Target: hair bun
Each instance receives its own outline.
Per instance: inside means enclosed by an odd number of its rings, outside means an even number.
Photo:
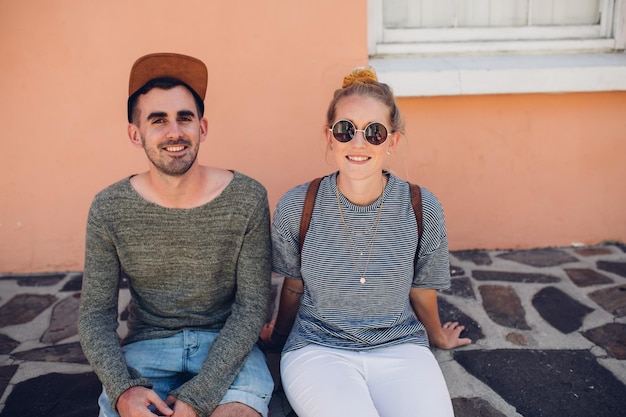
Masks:
[[[355,68],[352,72],[344,77],[343,81],[342,88],[345,88],[357,83],[368,84],[378,82],[378,79],[374,68],[370,66],[360,67]]]

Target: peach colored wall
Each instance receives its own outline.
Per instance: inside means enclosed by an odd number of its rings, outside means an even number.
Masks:
[[[607,240],[626,241],[626,91],[594,94],[559,94],[507,95],[400,99],[400,105],[407,120],[407,134],[412,160],[410,177],[432,189],[441,199],[446,215],[450,245],[454,249],[483,248],[526,248],[569,245],[573,243],[595,244]]]
[[[274,1],[270,2],[214,2],[191,0],[178,4],[162,1],[3,0],[0,18],[0,114],[2,130],[0,164],[0,273],[81,270],[83,262],[84,228],[88,207],[95,192],[126,175],[146,169],[144,155],[130,146],[126,137],[125,108],[128,70],[138,56],[155,51],[177,51],[202,58],[209,66],[209,89],[206,102],[210,139],[201,147],[200,162],[236,169],[255,177],[268,187],[271,207],[286,189],[334,169],[325,163],[321,135],[324,112],[331,95],[345,72],[367,62],[366,2],[361,0]],[[448,221],[451,249],[565,245],[575,241],[595,243],[605,239],[626,240],[624,183],[626,170],[622,155],[626,155],[625,124],[626,93],[428,98],[399,100],[407,121],[408,140],[392,166],[398,173],[435,191],[444,204]],[[344,17],[335,25],[332,16]]]

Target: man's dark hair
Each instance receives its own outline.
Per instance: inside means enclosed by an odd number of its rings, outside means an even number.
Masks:
[[[186,83],[174,78],[156,78],[148,82],[131,96],[128,98],[127,111],[128,119],[129,123],[133,123],[136,107],[137,100],[140,95],[145,94],[154,88],[158,88],[168,90],[180,85],[181,85],[188,89],[192,94],[196,103],[197,110],[199,118],[202,118],[204,113],[204,103],[200,96],[190,87]]]

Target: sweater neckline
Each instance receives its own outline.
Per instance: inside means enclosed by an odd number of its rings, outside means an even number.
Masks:
[[[199,210],[203,209],[217,201],[225,197],[225,195],[229,193],[232,188],[234,182],[238,180],[240,173],[235,170],[229,169],[229,171],[233,173],[233,178],[222,191],[221,193],[211,200],[198,206],[186,208],[174,208],[166,207],[148,200],[139,194],[132,185],[130,181],[131,178],[138,174],[132,174],[125,178],[124,183],[127,188],[132,195],[144,203],[145,205],[168,211],[191,212],[195,210]]]

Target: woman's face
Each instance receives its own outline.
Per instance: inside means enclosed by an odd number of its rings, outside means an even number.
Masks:
[[[366,140],[362,131],[357,132],[353,139],[348,142],[342,143],[335,139],[331,131],[327,128],[326,133],[327,143],[342,175],[351,179],[364,179],[374,176],[380,176],[382,170],[386,167],[389,156],[395,148],[400,137],[400,133],[391,133],[381,145],[373,145]],[[337,104],[333,124],[340,120],[350,120],[358,130],[362,130],[369,124],[373,122],[383,123],[390,134],[391,130],[389,118],[389,109],[381,102],[373,98],[365,96],[351,96],[341,100]]]

